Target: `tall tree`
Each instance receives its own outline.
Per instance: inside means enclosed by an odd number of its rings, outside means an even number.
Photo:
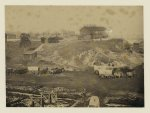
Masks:
[[[41,37],[41,43],[45,43],[46,39],[45,37]]]
[[[25,33],[21,33],[20,38],[20,47],[23,47],[25,51],[25,48],[29,47],[31,45],[30,36],[29,34]]]

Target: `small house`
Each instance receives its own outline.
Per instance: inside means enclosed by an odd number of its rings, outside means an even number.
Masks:
[[[29,61],[33,60],[37,58],[37,52],[35,51],[26,51],[24,54],[24,60],[29,60]]]

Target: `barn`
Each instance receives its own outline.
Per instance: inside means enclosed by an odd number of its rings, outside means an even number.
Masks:
[[[89,40],[100,39],[100,41],[103,37],[104,38],[108,37],[108,35],[106,31],[107,29],[105,27],[93,26],[85,26],[80,29],[80,34],[79,39],[82,40]]]

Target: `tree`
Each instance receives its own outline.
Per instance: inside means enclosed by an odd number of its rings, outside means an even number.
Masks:
[[[20,47],[23,47],[25,51],[25,47],[26,48],[30,46],[31,46],[30,35],[26,33],[21,33],[20,38]]]

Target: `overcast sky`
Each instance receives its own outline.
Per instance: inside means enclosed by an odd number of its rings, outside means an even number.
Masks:
[[[143,38],[143,7],[139,6],[129,6],[131,7],[123,6],[118,7],[112,6],[88,6],[37,6],[6,6],[5,9],[5,16],[6,32],[54,32],[64,30],[72,30],[78,32],[81,27],[85,25],[92,25],[103,26],[112,29],[111,37],[122,37],[128,39],[139,38]]]

